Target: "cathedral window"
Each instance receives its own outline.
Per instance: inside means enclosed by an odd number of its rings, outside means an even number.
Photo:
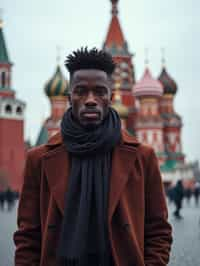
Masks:
[[[16,113],[19,115],[23,114],[22,113],[22,107],[20,106],[19,105],[16,109]]]
[[[1,74],[1,86],[4,87],[6,86],[6,72],[3,71]]]
[[[126,69],[130,67],[129,66],[126,62],[122,62],[120,65],[122,69]]]
[[[121,77],[123,78],[127,78],[128,77],[128,73],[126,71],[122,71],[124,72],[121,72]]]
[[[145,130],[143,133],[143,140],[145,144],[147,141],[147,132]]]
[[[8,103],[5,107],[5,112],[7,113],[11,113],[12,111],[12,106],[9,104]]]
[[[155,141],[156,143],[157,139],[157,132],[153,132],[153,141]]]

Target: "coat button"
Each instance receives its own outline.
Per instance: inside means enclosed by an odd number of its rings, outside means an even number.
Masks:
[[[130,229],[130,224],[126,223],[125,223],[122,225],[124,230],[127,231],[131,230]]]
[[[48,227],[48,231],[53,232],[57,231],[57,225],[55,224],[49,224]]]

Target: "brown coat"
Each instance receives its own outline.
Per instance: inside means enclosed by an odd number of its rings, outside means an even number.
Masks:
[[[167,265],[172,239],[172,232],[171,227],[167,221],[167,210],[160,173],[156,157],[152,148],[138,143],[136,139],[123,132],[123,138],[119,146],[116,147],[113,156],[112,172],[110,180],[111,184],[109,196],[109,235],[111,243],[112,251],[116,266],[162,266]],[[18,209],[18,229],[14,235],[14,241],[16,245],[15,262],[15,266],[57,266],[56,259],[56,251],[62,219],[64,211],[64,196],[68,186],[69,161],[67,152],[61,140],[59,133],[50,140],[48,144],[32,149],[28,153],[24,175],[24,182]]]

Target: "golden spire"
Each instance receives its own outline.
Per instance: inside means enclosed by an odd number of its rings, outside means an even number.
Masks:
[[[161,52],[162,58],[161,56],[162,67],[164,68],[166,64],[165,55],[165,48],[161,48]]]
[[[111,0],[112,4],[112,14],[113,16],[118,14],[118,9],[117,5],[119,0]]]
[[[56,61],[58,66],[60,63],[61,57],[60,53],[61,55],[61,48],[62,50],[61,46],[57,45],[56,48],[57,52]]]
[[[147,48],[145,48],[145,64],[147,68],[149,64],[149,49]]]

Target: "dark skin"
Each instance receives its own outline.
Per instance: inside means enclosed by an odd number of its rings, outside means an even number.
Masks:
[[[96,128],[96,126],[100,125],[108,113],[109,107],[111,104],[112,93],[111,92],[111,82],[109,76],[104,71],[93,69],[84,70],[79,70],[73,73],[71,80],[70,88],[71,92],[69,97],[72,108],[72,113],[74,117],[83,127],[90,128]]]

